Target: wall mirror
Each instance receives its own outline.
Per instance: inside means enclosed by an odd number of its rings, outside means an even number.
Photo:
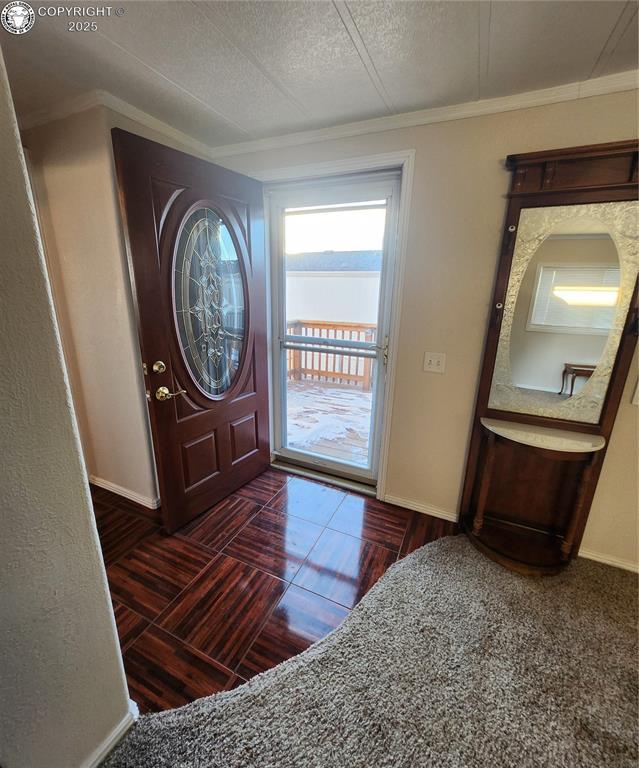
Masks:
[[[520,214],[488,402],[490,409],[592,424],[599,422],[639,268],[639,201],[622,201],[581,205],[523,208]]]
[[[461,524],[472,543],[488,557],[527,576],[557,573],[577,555],[637,343],[639,310],[637,277],[639,269],[638,143],[633,140],[507,156],[506,168],[512,172],[503,238],[495,283],[460,510]]]

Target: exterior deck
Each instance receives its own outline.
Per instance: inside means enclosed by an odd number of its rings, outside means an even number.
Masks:
[[[372,393],[352,385],[317,381],[309,379],[287,381],[288,448],[315,453],[333,460],[350,463],[360,467],[367,465],[371,423]]]

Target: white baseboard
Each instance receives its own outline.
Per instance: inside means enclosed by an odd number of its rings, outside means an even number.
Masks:
[[[139,716],[139,710],[137,704],[129,699],[129,705],[128,712],[102,743],[98,746],[84,763],[82,768],[97,768],[106,757],[115,747],[124,736]]]
[[[90,474],[89,479],[92,484],[110,491],[126,498],[150,509],[157,509],[160,505],[160,499],[146,496],[130,490],[111,482]]]
[[[426,514],[449,521],[457,522],[458,516],[456,512],[444,509],[425,503],[388,494],[384,496],[383,501],[415,511]]]
[[[579,551],[578,556],[583,558],[588,559],[602,563],[636,573],[639,573],[639,564],[634,562],[621,559],[582,548]]]

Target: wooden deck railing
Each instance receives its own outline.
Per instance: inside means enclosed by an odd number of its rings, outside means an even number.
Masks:
[[[287,352],[288,378],[292,380],[312,380],[344,384],[370,391],[372,383],[372,359],[340,354],[290,349]],[[377,324],[365,323],[332,322],[309,320],[292,320],[287,323],[287,335],[308,336],[325,339],[329,345],[331,339],[375,343]]]

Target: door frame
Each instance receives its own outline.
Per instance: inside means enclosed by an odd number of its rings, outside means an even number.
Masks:
[[[394,259],[394,272],[390,288],[391,300],[389,323],[388,355],[383,393],[384,406],[380,427],[376,497],[383,501],[386,497],[389,453],[396,381],[397,355],[399,340],[407,246],[408,227],[412,195],[416,154],[416,149],[406,149],[397,151],[259,171],[250,168],[247,172],[264,183],[264,210],[267,235],[267,278],[271,285],[267,285],[268,309],[268,338],[270,358],[274,360],[273,316],[273,256],[276,252],[273,241],[274,234],[271,230],[271,191],[279,188],[284,184],[316,181],[321,178],[367,172],[389,170],[400,171],[399,201],[397,215],[397,229]],[[269,382],[271,433],[273,439],[275,424],[273,374],[271,369]]]
[[[386,365],[380,365],[379,361],[385,354],[385,342],[389,335],[393,280],[400,178],[397,170],[360,174],[349,174],[276,186],[270,190],[272,317],[273,332],[272,345],[273,389],[279,396],[273,398],[273,433],[276,455],[286,461],[309,465],[313,469],[375,486],[379,462],[379,450],[385,389]],[[374,355],[378,363],[374,368],[369,459],[369,463],[365,468],[345,463],[317,454],[283,446],[284,440],[285,414],[283,407],[286,396],[286,357],[282,340],[296,341],[286,335],[286,281],[283,258],[284,249],[282,224],[285,209],[291,206],[337,205],[353,201],[376,200],[387,199],[387,214],[383,248],[384,257],[381,267],[380,293],[377,304],[378,332],[375,344],[363,342],[326,342],[323,347],[348,347],[342,354],[358,358],[358,348],[361,357]],[[311,347],[318,343],[309,340]]]

